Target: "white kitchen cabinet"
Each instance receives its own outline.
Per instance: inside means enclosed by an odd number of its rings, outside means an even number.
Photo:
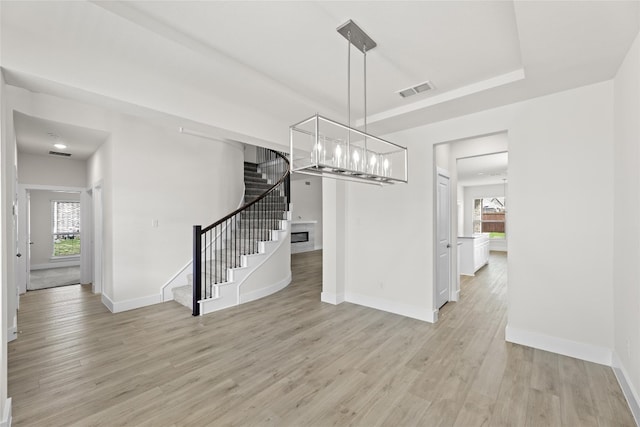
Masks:
[[[458,247],[460,259],[460,267],[459,265],[460,274],[472,276],[481,268],[489,262],[489,239],[488,235],[480,234],[474,234],[473,236],[467,237],[459,237],[458,242],[462,244]]]

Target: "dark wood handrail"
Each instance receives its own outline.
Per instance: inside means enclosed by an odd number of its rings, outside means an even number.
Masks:
[[[225,216],[207,227],[203,228],[199,225],[193,225],[193,290],[192,294],[193,310],[193,316],[200,315],[199,301],[203,298],[209,298],[213,293],[213,285],[224,282],[228,277],[225,272],[221,278],[218,273],[240,265],[237,248],[261,236],[260,226],[272,220],[265,218],[266,207],[270,205],[268,197],[281,187],[284,191],[284,210],[288,212],[288,204],[290,200],[290,187],[289,183],[290,167],[290,161],[283,153],[267,149],[259,149],[258,155],[265,153],[271,159],[258,163],[264,167],[267,179],[275,180],[281,172],[282,174],[277,181],[253,200]],[[250,226],[244,229],[235,227],[242,222],[235,219],[245,212],[250,222],[257,219],[258,223],[258,230],[253,230]],[[248,252],[255,253],[256,245]],[[273,173],[269,171],[271,167],[277,167]],[[231,231],[226,227],[231,220]],[[214,258],[213,255],[215,251],[220,251]],[[284,162],[278,162],[279,157]],[[223,242],[229,242],[228,247]],[[205,278],[203,283],[203,274]]]

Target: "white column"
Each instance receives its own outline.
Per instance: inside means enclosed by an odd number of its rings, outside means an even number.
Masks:
[[[321,301],[336,305],[344,302],[346,269],[346,232],[345,228],[346,218],[346,182],[323,177],[322,193],[323,219],[323,284],[321,296]]]

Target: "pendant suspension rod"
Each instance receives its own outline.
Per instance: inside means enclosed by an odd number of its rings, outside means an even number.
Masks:
[[[363,44],[363,51],[364,73],[364,133],[367,134],[367,61],[366,63],[367,57],[367,49],[366,44]],[[370,162],[369,156],[367,148],[367,139],[365,135],[364,142],[364,166],[365,170],[366,170]]]
[[[347,80],[347,98],[348,120],[348,125],[350,128],[351,124],[350,117],[351,117],[350,98],[350,60],[351,54],[350,56],[351,44],[351,33],[349,30],[348,35],[348,48],[347,75],[348,73]]]
[[[364,132],[367,133],[367,56],[366,45],[363,46],[364,62]]]
[[[347,83],[347,97],[348,119],[348,127],[351,127],[351,115],[350,88],[351,84],[350,83],[350,72],[351,68],[350,64],[351,40],[351,31],[348,31],[347,35],[348,45],[348,65],[347,70],[348,74]],[[346,158],[347,164],[349,164],[350,156],[350,131],[347,134],[347,147]]]

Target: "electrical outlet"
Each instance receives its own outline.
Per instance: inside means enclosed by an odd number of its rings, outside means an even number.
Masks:
[[[158,228],[159,224],[157,219],[152,219],[152,227],[154,228]]]

